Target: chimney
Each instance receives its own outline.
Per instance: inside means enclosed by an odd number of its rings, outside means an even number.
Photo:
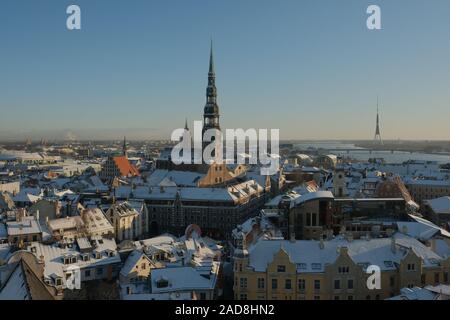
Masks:
[[[40,214],[38,209],[36,212],[36,219],[38,222],[40,218]]]
[[[293,232],[291,232],[290,235],[290,241],[291,243],[295,243],[296,241],[295,237],[295,233]]]
[[[408,232],[408,227],[405,225],[403,225],[402,228],[402,232],[403,234],[407,234]]]
[[[434,238],[430,240],[430,249],[434,252],[436,252],[436,238],[435,240]]]
[[[321,237],[320,240],[319,245],[319,247],[322,251],[324,249],[325,245],[323,237]]]
[[[392,253],[394,253],[395,254],[397,250],[396,245],[396,240],[394,236],[392,236],[391,239],[391,249]]]
[[[348,242],[352,242],[353,240],[353,234],[352,232],[348,232],[347,234],[346,232],[346,238]]]

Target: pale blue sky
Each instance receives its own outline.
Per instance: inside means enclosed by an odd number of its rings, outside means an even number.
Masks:
[[[372,139],[375,128],[376,96],[380,94],[381,128],[384,139],[450,139],[450,0],[344,0],[157,0],[110,1],[102,0],[0,0],[0,111],[0,138],[29,135],[42,136],[59,136],[69,130],[82,138],[116,138],[126,134],[131,138],[168,138],[171,130],[184,125],[185,116],[191,121],[200,120],[205,100],[210,37],[214,39],[218,94],[222,126],[233,128],[280,128],[281,138],[312,139]],[[369,4],[378,4],[382,10],[382,31],[369,31],[366,27],[366,9]],[[66,30],[66,7],[77,3],[82,9],[82,31]]]

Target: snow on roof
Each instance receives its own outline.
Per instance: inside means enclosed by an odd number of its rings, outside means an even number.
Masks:
[[[152,270],[152,293],[160,293],[176,291],[208,290],[214,289],[215,285],[215,277],[211,277],[211,279],[208,279],[202,276],[201,274],[191,267],[180,267],[176,268],[168,268],[156,269]],[[170,284],[166,287],[157,288],[157,281],[160,280],[167,280]]]
[[[440,284],[439,285],[433,286],[429,285],[424,288],[425,289],[435,293],[443,294],[447,296],[450,296],[450,285]]]
[[[240,184],[231,186],[224,188],[202,188],[180,187],[153,187],[137,186],[136,188],[132,188],[129,186],[120,186],[114,191],[117,198],[128,198],[132,193],[132,198],[141,199],[174,200],[178,191],[181,200],[200,200],[221,201],[236,201],[242,197],[248,196],[263,191],[263,188],[253,180],[251,180]]]
[[[84,224],[80,216],[73,216],[71,217],[61,218],[57,219],[53,219],[48,221],[48,225],[51,230],[56,231],[68,229],[73,229],[77,227],[77,225],[84,225]]]
[[[31,300],[27,289],[28,287],[25,277],[24,271],[20,263],[17,263],[14,270],[3,288],[0,292],[0,300]]]
[[[440,239],[434,239],[433,241],[435,242],[434,251],[439,255],[442,257],[450,257],[450,247],[448,242],[446,241],[448,240]]]
[[[23,217],[21,221],[11,221],[7,222],[7,231],[9,236],[14,236],[19,235],[30,234],[41,233],[42,231],[40,224],[34,216],[25,216],[27,217]]]
[[[13,196],[13,201],[15,202],[19,202],[32,203],[36,202],[41,199],[42,199],[42,195],[35,195],[27,192],[27,190],[21,190],[17,195]]]
[[[99,238],[95,239],[93,237],[90,241],[95,242],[95,250],[101,253],[99,260],[92,256],[90,260],[84,261],[81,259],[77,259],[77,262],[69,265],[64,265],[64,256],[79,256],[80,254],[76,245],[63,247],[58,246],[57,244],[47,245],[37,242],[31,243],[28,247],[28,251],[32,252],[39,260],[43,255],[45,264],[44,275],[46,278],[50,278],[55,275],[63,277],[65,269],[71,265],[75,265],[81,268],[92,267],[114,263],[118,263],[121,261],[120,256],[116,252],[116,244],[114,239]],[[107,251],[115,253],[112,257],[106,254]]]
[[[383,270],[393,270],[396,268],[394,263],[399,263],[404,257],[410,248],[420,257],[424,258],[424,266],[436,266],[436,262],[443,259],[417,240],[400,234],[395,235],[397,249],[394,253],[391,248],[391,238],[379,238],[368,240],[358,240],[348,241],[342,238],[336,238],[332,240],[324,242],[324,248],[320,249],[318,241],[301,240],[293,242],[287,240],[269,239],[261,239],[249,248],[250,258],[249,265],[259,272],[265,272],[268,264],[272,262],[275,254],[281,249],[286,251],[289,256],[291,261],[296,264],[300,272],[307,272],[312,273],[325,271],[325,265],[334,263],[339,254],[339,249],[344,247],[348,248],[348,254],[355,263],[360,264],[378,265]]]
[[[131,252],[131,253],[128,257],[123,266],[120,272],[121,275],[126,276],[131,273],[135,266],[142,257],[146,258],[150,263],[150,259],[141,251],[135,250]]]
[[[333,200],[334,198],[332,192],[328,191],[319,191],[315,192],[312,192],[302,195],[292,201],[291,206],[299,205],[305,203],[309,201],[320,199],[326,199]]]
[[[169,186],[196,187],[198,181],[205,176],[205,174],[196,172],[186,171],[172,171],[157,169],[149,176],[148,181],[148,186]]]
[[[405,182],[405,184],[410,185],[422,185],[426,186],[449,187],[450,185],[450,180],[434,180],[416,179],[407,179]]]
[[[177,240],[174,236],[170,235],[162,235],[153,238],[137,241],[135,242],[136,248],[140,249],[144,246],[151,246],[164,245],[168,245],[172,246]]]
[[[425,201],[435,213],[437,213],[450,214],[450,199],[449,195],[444,197],[436,198],[437,199],[427,200]]]
[[[422,240],[427,240],[434,236],[439,231],[441,235],[450,238],[450,233],[447,231],[441,228],[429,221],[423,218],[413,215],[407,215],[421,225],[421,230],[423,230],[421,235],[425,238],[421,239]],[[426,230],[427,227],[430,230]]]
[[[418,287],[408,288],[402,288],[400,295],[393,297],[387,300],[448,300],[450,297],[450,286],[448,285],[438,284],[440,285],[433,286],[429,285],[423,288]]]
[[[92,208],[83,210],[81,216],[85,225],[87,229],[91,233],[104,233],[113,232],[114,228],[106,217],[103,213],[101,209],[97,208]]]

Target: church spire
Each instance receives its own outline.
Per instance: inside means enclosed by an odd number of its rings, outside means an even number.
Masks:
[[[211,38],[210,50],[210,54],[209,71],[209,75],[211,75],[215,76],[214,58],[213,53],[213,42]]]
[[[185,121],[185,128],[183,128],[187,131],[189,131],[188,125],[188,121],[186,116]]]
[[[210,55],[209,67],[208,78],[208,83],[206,91],[206,104],[204,110],[204,131],[213,128],[220,129],[219,122],[219,108],[217,102],[217,89],[215,83],[215,68],[214,63],[213,44],[211,40]]]
[[[219,119],[220,117],[219,112],[219,107],[217,103],[217,90],[215,82],[215,67],[214,62],[213,43],[211,39],[210,50],[209,66],[208,77],[208,83],[206,91],[206,104],[204,108],[203,120],[203,126],[202,137],[207,130],[212,129],[220,130],[220,126]],[[203,140],[203,150],[210,143]]]
[[[128,157],[127,148],[127,146],[126,137],[124,136],[122,152],[123,152],[123,156]]]

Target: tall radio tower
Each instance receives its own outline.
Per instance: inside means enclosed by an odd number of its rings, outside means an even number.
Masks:
[[[379,144],[383,144],[383,142],[381,136],[379,122],[379,100],[377,95],[377,110],[376,123],[376,127],[374,140],[375,142],[379,142]]]

